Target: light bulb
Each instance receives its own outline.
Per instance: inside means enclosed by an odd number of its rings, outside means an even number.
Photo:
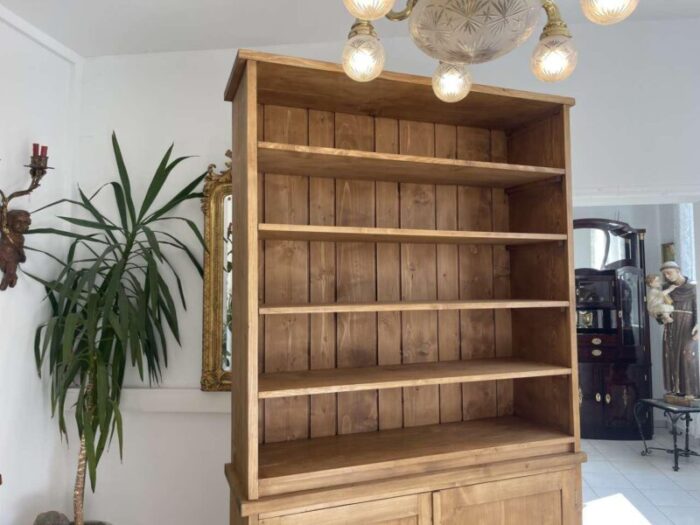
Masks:
[[[440,62],[433,75],[432,80],[432,84],[435,95],[441,100],[445,102],[452,103],[457,102],[463,99],[469,94],[472,84],[471,77],[465,64],[455,64]]]
[[[345,73],[354,80],[360,82],[367,82],[376,78],[383,70],[385,59],[385,52],[383,46],[377,37],[370,34],[357,34],[349,39],[344,47],[342,63]]]
[[[569,77],[576,67],[577,61],[577,51],[571,38],[566,36],[555,35],[541,39],[534,51],[531,60],[531,68],[534,75],[540,80],[547,82],[555,82],[563,80]]]
[[[371,21],[382,18],[391,11],[395,3],[395,0],[343,0],[346,8],[356,19]]]
[[[614,24],[620,22],[630,16],[637,7],[639,0],[581,0],[581,7],[584,14],[589,20],[597,24],[604,25]]]

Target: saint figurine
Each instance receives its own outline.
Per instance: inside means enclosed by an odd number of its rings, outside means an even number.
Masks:
[[[675,262],[670,261],[663,264],[660,270],[665,280],[664,288],[669,291],[668,296],[673,304],[673,310],[668,316],[656,314],[656,319],[664,324],[663,347],[663,359],[664,387],[667,392],[679,396],[700,397],[700,362],[698,354],[698,342],[700,335],[698,328],[696,285],[683,275],[680,266]]]

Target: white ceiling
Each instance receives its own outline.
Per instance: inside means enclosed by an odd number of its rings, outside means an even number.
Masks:
[[[86,57],[134,53],[251,47],[339,40],[346,34],[352,20],[343,7],[341,0],[0,0],[6,7],[78,53]],[[700,0],[642,0],[633,19],[652,19],[700,17]],[[583,19],[578,6],[579,0],[558,0],[567,22],[574,23]],[[406,35],[406,25],[380,21],[379,27],[380,34],[385,37]]]

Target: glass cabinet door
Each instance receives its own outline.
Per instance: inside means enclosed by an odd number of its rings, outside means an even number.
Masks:
[[[620,300],[620,308],[619,317],[622,339],[624,346],[641,346],[643,343],[643,335],[645,319],[644,306],[644,276],[641,269],[632,267],[624,267],[617,270],[618,292]]]

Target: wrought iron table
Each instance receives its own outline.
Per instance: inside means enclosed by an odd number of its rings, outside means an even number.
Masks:
[[[674,405],[658,399],[642,399],[637,402],[634,410],[634,414],[645,449],[641,453],[642,456],[650,455],[652,450],[659,450],[674,455],[674,460],[673,471],[679,471],[678,458],[683,457],[700,456],[698,453],[689,448],[689,430],[692,413],[700,413],[700,407],[690,407]],[[664,416],[668,417],[671,423],[671,433],[673,437],[673,449],[667,449],[659,447],[648,447],[643,432],[641,422],[640,413],[646,407],[655,408],[663,410]],[[679,449],[677,441],[682,432],[678,427],[679,420],[685,421],[685,449]]]

